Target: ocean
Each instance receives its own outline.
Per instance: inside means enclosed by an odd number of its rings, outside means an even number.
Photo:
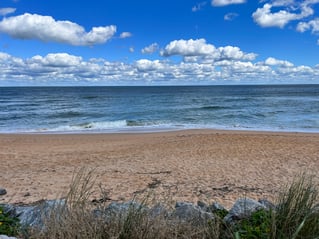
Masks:
[[[280,131],[295,132],[319,132],[319,85],[241,85],[239,86],[176,86],[88,87],[0,87],[0,133],[74,133],[145,132],[164,131],[184,129],[215,129],[238,130]]]

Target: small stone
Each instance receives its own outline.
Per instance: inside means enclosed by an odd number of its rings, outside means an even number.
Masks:
[[[7,193],[6,189],[2,188],[0,188],[0,197],[2,195],[6,195]]]
[[[28,197],[32,195],[28,192],[23,195],[24,197]]]

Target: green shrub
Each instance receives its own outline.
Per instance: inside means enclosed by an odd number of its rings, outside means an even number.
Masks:
[[[0,208],[0,234],[2,234],[10,236],[14,236],[18,234],[18,230],[20,225],[19,223],[19,219],[15,217],[12,217],[9,213],[5,213],[4,210],[4,209],[1,205]]]
[[[235,226],[235,234],[237,238],[244,239],[268,239],[271,231],[271,227],[272,223],[271,224],[272,212],[270,211],[264,210],[261,210],[254,212],[250,217],[242,220]]]

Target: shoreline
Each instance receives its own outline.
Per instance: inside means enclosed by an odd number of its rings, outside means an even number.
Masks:
[[[174,200],[184,200],[194,202],[198,200],[219,202],[226,206],[232,204],[237,199],[244,196],[255,198],[272,198],[280,188],[287,184],[300,172],[316,173],[319,169],[319,133],[228,130],[193,129],[161,132],[59,134],[0,134],[0,167],[2,171],[0,178],[0,187],[7,188],[8,194],[0,197],[0,202],[29,203],[44,199],[53,199],[61,197],[67,192],[74,172],[83,166],[96,170],[97,183],[101,183],[109,193],[110,198],[116,201],[131,200],[134,196],[152,192],[159,198],[170,197]],[[98,190],[94,188],[96,197],[98,197]]]
[[[168,128],[150,128],[152,129],[146,128],[119,129],[105,130],[91,130],[57,131],[21,131],[15,132],[17,131],[7,132],[0,132],[0,136],[3,135],[101,135],[107,135],[118,134],[122,135],[129,134],[150,134],[165,133],[186,131],[208,131],[212,133],[216,132],[223,133],[236,133],[269,134],[292,134],[319,135],[319,131],[313,131],[291,130],[285,130],[253,129],[248,129],[240,128],[236,129],[218,128],[202,128],[204,127],[198,128],[173,128],[166,127]]]

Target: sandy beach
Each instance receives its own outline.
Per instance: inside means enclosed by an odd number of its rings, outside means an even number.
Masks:
[[[8,193],[4,196],[0,196],[0,203],[6,202],[15,203],[29,203],[44,199],[51,199],[63,197],[68,190],[74,172],[82,167],[95,170],[96,185],[101,184],[103,188],[109,192],[109,197],[113,200],[131,200],[135,195],[152,194],[159,198],[164,198],[194,202],[201,200],[208,202],[217,201],[228,207],[239,197],[264,198],[272,199],[280,189],[292,180],[299,173],[304,171],[316,174],[319,170],[319,134],[263,132],[196,130],[150,133],[90,134],[0,134],[0,187],[5,188]],[[97,186],[95,196],[99,196]]]

